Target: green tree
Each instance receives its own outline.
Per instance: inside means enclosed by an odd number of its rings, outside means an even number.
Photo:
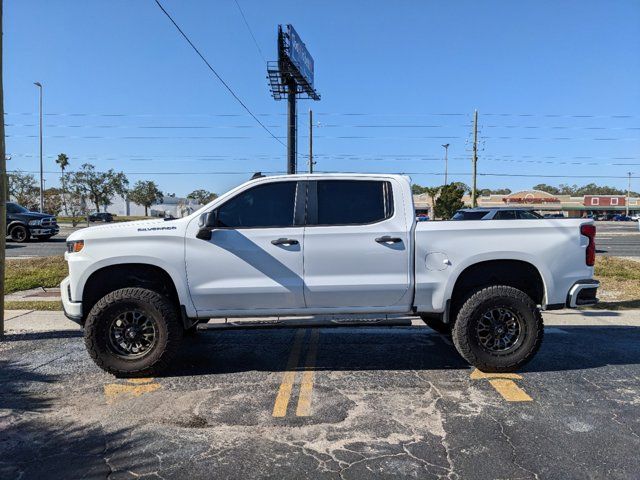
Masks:
[[[512,191],[512,190],[508,188],[492,189],[486,188],[484,189],[480,189],[478,192],[479,195],[493,195],[491,194],[500,195],[507,195],[513,192]]]
[[[136,203],[145,207],[145,216],[148,216],[148,208],[155,204],[163,202],[163,193],[158,188],[154,181],[138,181],[128,193],[128,199]]]
[[[464,189],[461,185],[454,183],[445,185],[440,188],[440,193],[435,203],[435,207],[434,211],[436,216],[446,220],[450,219],[456,212],[458,210],[464,207],[462,199],[465,193]]]
[[[8,190],[9,196],[13,198],[19,204],[28,208],[33,208],[34,205],[38,203],[39,191],[34,175],[25,173],[20,171],[16,171],[7,175],[8,183]]]
[[[64,196],[63,195],[62,189],[51,187],[52,188],[45,189],[43,193],[44,199],[44,212],[48,213],[52,215],[59,215],[62,209],[63,201]]]
[[[68,211],[67,215],[70,215],[72,219],[72,225],[75,227],[79,222],[79,217],[83,216],[87,216],[88,212],[87,199],[87,193],[86,186],[79,181],[75,172],[65,172],[64,178],[67,191],[66,196],[66,202]]]
[[[117,172],[112,169],[102,172],[96,170],[94,165],[86,163],[82,165],[80,169],[72,174],[68,179],[72,182],[76,190],[84,191],[86,195],[94,204],[99,213],[101,205],[106,209],[112,203],[111,198],[117,194],[124,197],[127,195],[128,180],[123,172]]]
[[[442,187],[422,187],[423,189],[423,193],[426,193],[429,197],[431,201],[432,211],[436,212],[435,211],[435,207],[436,197],[439,194]]]
[[[422,186],[417,184],[412,184],[411,188],[412,192],[412,194],[417,195],[425,193],[425,187]]]
[[[69,159],[67,155],[61,152],[57,157],[56,162],[59,166],[61,170],[61,181],[62,193],[61,197],[65,215],[68,215],[68,208],[67,210],[65,195],[66,195],[65,180],[65,170],[69,163]]]
[[[553,195],[559,195],[561,190],[557,187],[545,184],[538,184],[531,187],[535,190],[546,192]]]
[[[212,201],[219,196],[217,194],[204,189],[199,189],[194,191],[187,195],[187,198],[195,201],[199,204],[203,205],[208,203]]]

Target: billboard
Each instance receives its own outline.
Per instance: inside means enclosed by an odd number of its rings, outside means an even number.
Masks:
[[[287,31],[289,39],[289,49],[288,54],[290,61],[311,88],[314,81],[314,63],[313,59],[302,40],[290,23],[287,27]]]

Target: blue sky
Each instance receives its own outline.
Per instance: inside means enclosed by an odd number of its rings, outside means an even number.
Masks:
[[[481,144],[478,187],[526,188],[538,183],[598,183],[626,187],[626,179],[597,178],[635,172],[632,188],[640,190],[640,1],[606,1],[270,1],[238,0],[266,60],[276,60],[276,25],[292,23],[315,58],[316,86],[323,100],[299,102],[299,169],[306,169],[308,109],[313,108],[318,127],[313,138],[318,170],[409,173],[416,183],[434,185],[443,183],[443,143],[450,143],[449,179],[469,183],[471,124],[474,109],[478,109]],[[55,157],[60,151],[69,154],[72,169],[87,161],[102,169],[113,168],[125,171],[131,180],[154,179],[164,191],[183,195],[199,187],[220,193],[246,180],[253,171],[283,171],[286,165],[286,149],[260,128],[205,67],[152,0],[68,1],[4,0],[4,61],[8,169],[38,170],[37,91],[33,81],[42,81],[45,91],[45,171],[56,172]],[[269,95],[265,64],[244,23],[234,0],[204,1],[161,0],[163,4],[226,81],[269,128],[286,143],[286,102],[276,102]],[[504,177],[500,175],[559,175],[565,178]],[[57,173],[47,173],[47,186],[59,183]]]

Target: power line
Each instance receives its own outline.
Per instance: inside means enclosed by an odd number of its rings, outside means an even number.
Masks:
[[[517,174],[495,173],[478,173],[477,176],[498,177],[516,177],[539,178],[582,178],[605,179],[628,179],[629,175],[616,176],[614,175],[559,175],[537,174]],[[177,172],[122,172],[126,175],[243,175],[255,173],[251,171],[206,171],[188,172],[181,171]],[[403,171],[394,173],[408,175],[420,175],[445,176],[443,172],[406,172]],[[363,172],[356,172],[329,170],[323,170],[315,173],[335,173],[354,174]],[[451,176],[472,176],[472,173],[466,172],[459,172],[455,173],[447,173]],[[39,171],[10,170],[8,173],[39,173]],[[284,171],[264,171],[265,174],[284,174]],[[46,171],[47,174],[60,174],[60,171]],[[629,178],[640,178],[640,176],[632,176]],[[77,173],[74,171],[70,171],[66,173]],[[99,174],[105,172],[95,172]],[[375,172],[379,174],[384,172]]]
[[[263,54],[261,49],[257,41],[247,20],[242,9],[239,4],[237,0],[234,0],[247,28],[260,55],[265,63],[267,63],[266,59]]]
[[[162,11],[173,24],[182,36],[202,60],[210,70],[238,102],[265,131],[278,142],[285,147],[285,144],[269,130],[245,104],[222,78],[183,31],[171,16],[164,8],[158,0],[154,0],[155,2]]]

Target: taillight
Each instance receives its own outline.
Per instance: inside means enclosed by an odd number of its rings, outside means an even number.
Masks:
[[[586,266],[594,266],[595,262],[596,248],[595,241],[596,229],[595,225],[591,224],[585,224],[580,226],[580,233],[588,238],[589,242],[586,249]]]

